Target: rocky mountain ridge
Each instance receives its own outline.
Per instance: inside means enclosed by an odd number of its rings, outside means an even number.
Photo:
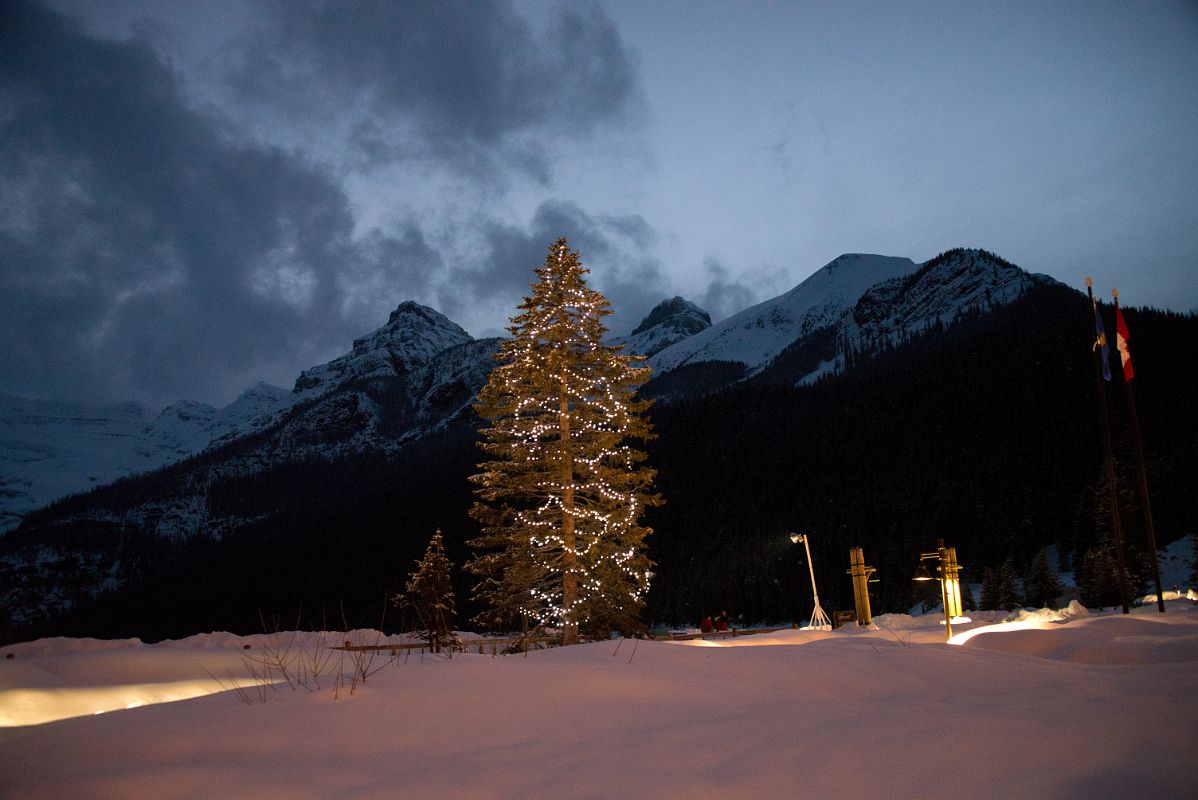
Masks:
[[[350,353],[301,373],[292,392],[259,384],[224,411],[179,403],[157,430],[160,445],[174,428],[177,435],[155,453],[183,450],[181,431],[196,432],[193,441],[207,439],[181,461],[89,494],[69,498],[29,515],[26,523],[0,540],[0,571],[23,576],[3,599],[23,621],[58,612],[124,580],[119,542],[132,536],[183,542],[200,535],[215,541],[267,519],[288,501],[286,495],[239,504],[213,500],[217,495],[244,494],[259,476],[306,463],[397,458],[407,446],[471,414],[471,403],[490,372],[499,339],[476,340],[434,309],[404,302],[378,330],[355,341]],[[952,251],[919,267],[909,260],[874,256],[842,256],[789,292],[711,327],[703,310],[678,297],[660,305],[624,342],[633,352],[701,328],[650,357],[660,370],[739,355],[755,370],[774,369],[792,349],[837,341],[843,343],[806,358],[803,369],[789,371],[784,379],[793,384],[829,368],[847,348],[900,340],[902,335],[948,321],[966,309],[1008,302],[1034,278],[982,251]],[[127,408],[128,428],[135,428],[140,410]],[[59,585],[78,585],[69,595],[55,594]],[[243,428],[229,430],[232,418]]]
[[[985,250],[956,248],[918,265],[908,259],[850,253],[839,257],[788,292],[751,308],[657,353],[648,361],[658,375],[714,363],[739,364],[744,370],[726,373],[733,379],[769,374],[772,381],[808,383],[828,373],[843,371],[852,354],[897,346],[911,337],[937,328],[944,329],[966,314],[980,313],[1011,302],[1035,285],[1054,282],[1049,276],[1031,274]],[[677,396],[676,391],[659,394],[663,398]]]
[[[697,305],[678,296],[659,303],[629,335],[612,339],[611,344],[624,346],[626,352],[649,357],[710,327],[712,323],[708,313]]]
[[[684,365],[716,361],[741,362],[751,372],[761,368],[797,339],[834,322],[872,286],[880,282],[915,272],[919,265],[907,258],[860,254],[845,254],[824,266],[788,292],[744,310],[655,354],[648,362],[656,374],[663,374]]]
[[[489,372],[498,339],[476,340],[437,310],[406,300],[393,311],[384,325],[353,342],[351,350],[329,362],[302,370],[291,391],[259,381],[226,407],[182,400],[155,413],[137,402],[102,407],[0,394],[0,534],[16,526],[27,513],[67,495],[110,483],[120,478],[158,469],[243,437],[274,429],[256,460],[263,463],[311,455],[330,457],[359,448],[389,451],[417,433],[466,409]],[[663,303],[642,322],[635,334],[618,340],[632,353],[645,355],[711,322],[704,311],[680,297]],[[344,394],[300,411],[295,410],[331,393]],[[384,413],[379,392],[395,407]],[[346,433],[349,438],[338,442],[332,431]],[[399,399],[391,389],[402,383]],[[176,514],[164,514],[159,519],[173,520]]]
[[[433,309],[409,301],[400,304],[381,327],[354,341],[350,352],[300,373],[291,391],[259,382],[223,409],[184,400],[154,414],[136,403],[101,408],[0,395],[0,532],[15,526],[25,514],[70,492],[84,491],[128,475],[151,471],[248,435],[275,429],[260,460],[343,453],[360,447],[388,452],[429,425],[464,410],[489,371],[496,340],[476,341],[461,327]],[[707,312],[679,296],[662,302],[628,335],[610,340],[631,353],[647,356],[656,376],[681,366],[721,360],[743,362],[748,376],[767,368],[780,354],[816,331],[836,327],[836,345],[792,379],[799,383],[842,368],[846,352],[889,345],[935,324],[946,325],[966,308],[978,310],[1009,301],[1045,277],[1031,275],[983,250],[952,250],[919,266],[906,259],[850,253],[835,259],[793,289],[712,326]],[[403,398],[384,391],[393,407],[384,411],[376,394],[398,380]],[[344,395],[299,412],[295,410],[332,392]],[[345,432],[354,429],[343,442],[326,434],[333,430]]]

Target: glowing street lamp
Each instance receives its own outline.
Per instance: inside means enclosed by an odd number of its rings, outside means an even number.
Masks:
[[[796,544],[800,542],[804,543],[809,568],[813,592],[814,608],[808,627],[810,629],[832,630],[831,622],[820,605],[814,574],[813,563],[810,552],[809,543],[809,535],[790,533],[790,540]]]
[[[917,582],[929,581],[934,579],[924,564],[925,561],[933,560],[937,562],[937,576],[941,583],[943,608],[945,614],[946,642],[952,638],[951,620],[953,616],[960,616],[962,611],[959,579],[960,567],[957,562],[955,548],[944,546],[944,541],[940,538],[937,542],[937,551],[920,553],[920,562],[913,580]]]

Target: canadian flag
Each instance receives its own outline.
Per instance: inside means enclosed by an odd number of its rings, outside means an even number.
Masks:
[[[1134,376],[1134,372],[1128,347],[1129,333],[1123,316],[1120,309],[1116,305],[1116,341],[1117,349],[1120,355],[1124,376],[1126,381],[1131,381]]]

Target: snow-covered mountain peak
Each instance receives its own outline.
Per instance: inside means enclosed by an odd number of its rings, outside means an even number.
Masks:
[[[679,296],[675,296],[658,304],[632,332],[634,336],[657,326],[666,326],[695,333],[711,325],[710,315],[696,304]]]
[[[947,251],[923,264],[913,274],[879,283],[864,292],[854,306],[846,333],[852,338],[870,341],[916,331],[940,323],[949,323],[964,310],[983,310],[1012,301],[1033,285],[1052,279],[1033,275],[985,250],[960,248]]]
[[[838,320],[868,288],[879,282],[915,272],[919,265],[907,258],[865,254],[845,254],[832,261],[785,294],[751,307],[665,349],[653,356],[649,362],[655,374],[661,374],[684,364],[708,361],[738,361],[753,370],[765,365],[794,340]]]
[[[390,315],[387,323],[366,336],[354,340],[352,351],[327,363],[307,369],[298,377],[293,392],[307,395],[318,394],[351,380],[369,380],[406,374],[447,348],[473,340],[466,331],[436,310],[407,300],[398,306]]]
[[[259,381],[239,395],[229,407],[243,407],[253,405],[276,403],[286,398],[291,393],[287,389],[270,384],[263,381]]]
[[[650,356],[711,326],[710,315],[699,306],[679,296],[675,296],[658,304],[628,336],[614,338],[611,344],[624,346],[627,353]]]

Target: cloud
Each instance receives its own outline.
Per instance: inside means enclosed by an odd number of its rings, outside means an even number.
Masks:
[[[492,221],[485,228],[483,258],[454,268],[441,301],[451,318],[457,308],[488,299],[502,306],[503,317],[510,317],[535,278],[533,270],[543,264],[549,246],[560,237],[566,237],[571,247],[579,251],[583,265],[590,270],[588,281],[592,287],[601,290],[612,304],[615,313],[607,320],[609,329],[618,334],[631,330],[650,309],[670,294],[661,263],[653,253],[657,235],[650,224],[638,215],[615,216],[591,215],[572,201],[553,199],[540,204],[526,228]]]
[[[377,278],[369,258],[398,281],[412,280],[412,260],[421,256],[421,236],[410,230],[361,242],[354,239],[352,211],[339,185],[303,159],[276,148],[231,142],[222,137],[220,123],[185,104],[178,78],[144,42],[92,39],[68,18],[27,2],[7,2],[0,13],[0,219],[0,366],[11,389],[45,395],[162,401],[179,396],[224,397],[262,377],[284,380],[300,364],[329,356],[330,341],[347,341],[362,330],[337,312]]]
[[[753,304],[757,295],[753,290],[739,281],[731,279],[728,269],[716,258],[710,256],[704,259],[703,268],[709,279],[707,287],[699,303],[710,315],[713,321],[717,322]]]
[[[647,254],[654,230],[640,217],[593,217],[568,202],[545,202],[526,228],[501,220],[508,184],[551,181],[558,146],[583,147],[604,134],[622,135],[642,101],[635,65],[607,16],[594,6],[569,4],[541,9],[534,24],[505,2],[453,3],[277,2],[227,6],[253,34],[233,40],[200,11],[183,9],[177,22],[165,6],[145,6],[146,21],[136,6],[71,4],[89,25],[28,0],[0,0],[0,334],[3,389],[48,396],[164,402],[181,397],[225,402],[259,378],[287,386],[299,370],[343,352],[351,340],[384,321],[390,308],[407,298],[429,303],[477,328],[511,316],[549,242],[564,233],[574,238],[620,311],[649,309],[660,266]],[[189,24],[203,19],[202,31],[191,35]],[[111,10],[126,21],[104,21]]]
[[[610,19],[597,7],[582,4],[536,7],[545,24],[539,28],[504,1],[379,3],[366,0],[287,0],[266,5],[269,16],[238,55],[232,74],[240,103],[262,113],[278,114],[292,124],[322,116],[324,125],[343,127],[345,139],[366,169],[384,162],[430,161],[478,179],[502,183],[513,173],[545,183],[551,179],[553,143],[566,140],[585,140],[606,130],[620,130],[635,123],[642,99],[635,64]]]
[[[742,271],[734,277],[728,268],[717,258],[710,256],[703,261],[703,269],[708,277],[708,284],[701,298],[696,301],[708,312],[714,322],[718,322],[765,299],[772,297],[790,288],[790,278],[787,270],[765,266],[755,270]]]

